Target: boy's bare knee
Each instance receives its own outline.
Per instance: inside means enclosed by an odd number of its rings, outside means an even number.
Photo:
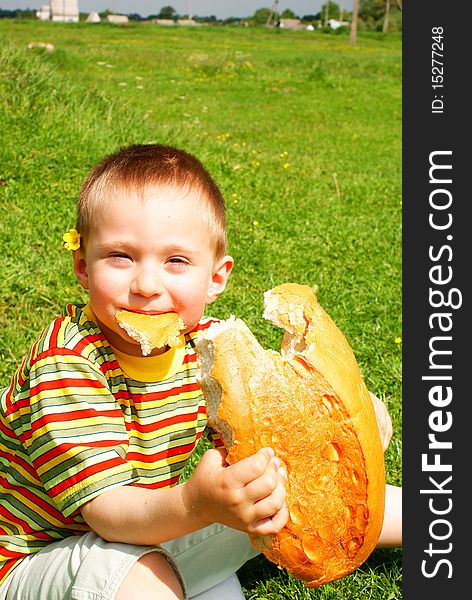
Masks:
[[[150,552],[141,557],[133,566],[121,585],[116,596],[116,600],[132,600],[137,598],[144,600],[159,598],[161,600],[182,600],[184,596],[178,577],[173,567],[165,557],[157,552]]]

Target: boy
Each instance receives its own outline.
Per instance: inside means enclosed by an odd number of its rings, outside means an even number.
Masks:
[[[206,428],[205,404],[196,379],[195,338],[212,322],[202,313],[224,290],[234,262],[227,254],[224,203],[218,188],[198,160],[182,151],[158,145],[128,147],[106,158],[90,172],[78,199],[77,239],[71,239],[76,277],[90,295],[86,307],[68,306],[66,314],[47,327],[0,398],[0,446],[2,459],[0,475],[0,600],[87,598],[129,599],[201,597],[244,598],[234,572],[255,553],[245,533],[274,534],[286,524],[284,474],[272,450],[267,448],[231,467],[226,467],[223,450],[208,450],[187,482],[176,486],[184,466]],[[176,312],[185,323],[178,346],[143,357],[139,346],[118,324],[114,316],[122,309],[149,314]]]

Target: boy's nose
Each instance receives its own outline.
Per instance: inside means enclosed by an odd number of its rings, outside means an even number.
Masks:
[[[138,294],[146,297],[150,297],[162,293],[162,285],[155,269],[147,268],[141,268],[135,275],[131,285],[131,293]]]

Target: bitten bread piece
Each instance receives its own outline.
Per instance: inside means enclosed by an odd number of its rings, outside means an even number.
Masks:
[[[175,346],[179,344],[179,335],[181,330],[185,327],[185,323],[177,314],[172,312],[153,315],[138,313],[123,310],[118,312],[115,316],[118,323],[126,332],[131,338],[140,343],[143,356],[148,355],[154,349],[158,349],[167,346]]]
[[[228,462],[232,464],[264,447],[271,446],[287,471],[287,504],[290,516],[287,525],[275,536],[251,536],[252,543],[272,561],[285,568],[294,576],[305,581],[309,587],[317,587],[350,573],[365,561],[375,547],[382,527],[384,506],[385,476],[382,447],[372,402],[362,378],[352,350],[342,333],[318,303],[312,288],[295,284],[285,284],[265,293],[265,317],[286,330],[280,353],[263,349],[242,320],[232,318],[210,327],[198,343],[201,383],[206,399],[210,425],[221,434],[228,452]]]

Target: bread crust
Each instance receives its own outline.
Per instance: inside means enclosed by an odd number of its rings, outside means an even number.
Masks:
[[[341,332],[319,304],[312,288],[296,284],[285,284],[265,293],[265,316],[286,330],[281,353],[263,349],[244,323],[238,319],[231,319],[211,329],[197,347],[200,356],[206,356],[201,362],[201,384],[207,400],[209,423],[222,434],[228,453],[228,462],[232,464],[266,446],[272,447],[287,472],[287,504],[290,516],[287,525],[275,536],[251,536],[251,542],[271,560],[311,587],[317,587],[350,573],[365,561],[375,547],[382,527],[384,505],[385,475],[382,448],[372,403],[351,348]]]

